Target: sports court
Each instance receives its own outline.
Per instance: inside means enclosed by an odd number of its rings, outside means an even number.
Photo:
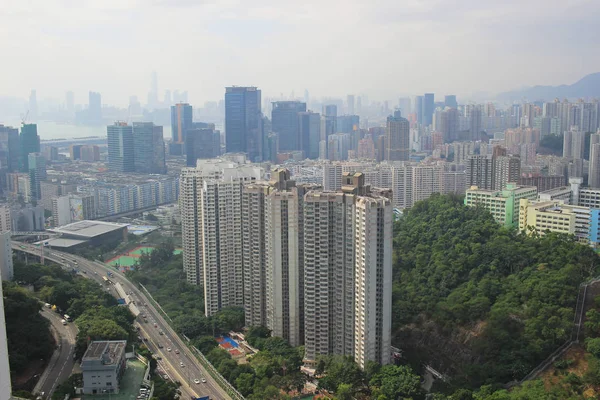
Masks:
[[[125,271],[130,269],[135,265],[136,261],[140,258],[142,254],[149,254],[156,248],[151,246],[138,246],[128,252],[115,257],[105,263],[115,267],[119,267],[121,271]],[[179,254],[183,251],[180,249],[175,249],[174,254]]]

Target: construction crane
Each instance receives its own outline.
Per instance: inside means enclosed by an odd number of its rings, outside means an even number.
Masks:
[[[22,125],[25,125],[26,123],[27,118],[29,114],[30,110],[28,109],[24,116],[21,119]]]

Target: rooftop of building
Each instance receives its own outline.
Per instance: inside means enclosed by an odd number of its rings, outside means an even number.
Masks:
[[[93,341],[88,347],[82,359],[82,363],[93,361],[101,360],[104,365],[111,365],[116,364],[123,358],[127,342],[124,339],[119,341]]]
[[[66,249],[74,247],[87,242],[82,240],[71,239],[57,238],[52,238],[50,239],[41,241],[36,243],[44,244],[49,247],[62,248]]]
[[[48,231],[68,235],[75,235],[77,236],[91,238],[111,232],[124,229],[128,225],[100,221],[82,220],[84,221],[79,221],[51,229]]]
[[[539,193],[542,194],[552,195],[555,194],[560,194],[566,191],[571,191],[571,188],[568,186],[564,186],[556,188],[555,188],[541,192]]]

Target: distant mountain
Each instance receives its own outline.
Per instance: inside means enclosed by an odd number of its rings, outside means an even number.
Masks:
[[[496,98],[501,101],[507,101],[527,99],[529,101],[543,100],[552,101],[554,98],[565,99],[597,97],[600,98],[600,72],[587,75],[575,83],[570,85],[550,86],[541,86],[541,85],[500,93]]]

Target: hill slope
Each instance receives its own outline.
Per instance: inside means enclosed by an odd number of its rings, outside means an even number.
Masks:
[[[566,98],[581,98],[600,97],[600,72],[587,75],[571,85],[545,86],[540,85],[518,90],[511,91],[502,93],[497,96],[498,100],[507,101],[527,99],[529,101],[542,100],[551,101],[555,98],[563,99]]]
[[[436,195],[426,201],[417,203],[395,226],[394,252],[394,285],[393,314],[394,344],[403,349],[412,361],[425,362],[451,376],[455,384],[474,388],[487,383],[504,383],[521,378],[570,336],[579,283],[599,272],[600,260],[591,248],[577,244],[572,238],[550,234],[540,238],[526,236],[499,226],[486,210],[465,207],[459,197]]]

